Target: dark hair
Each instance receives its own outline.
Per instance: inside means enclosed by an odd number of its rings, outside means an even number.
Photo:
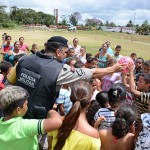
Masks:
[[[97,58],[89,57],[87,60],[88,63],[92,63],[94,61],[98,61],[98,59]]]
[[[108,92],[109,100],[109,102],[112,107],[116,105],[117,104],[124,102],[126,98],[126,90],[125,86],[121,83],[116,83],[112,85]]]
[[[92,87],[91,86],[88,82],[82,81],[77,81],[71,88],[71,94],[70,98],[73,104],[72,108],[71,109],[65,117],[63,121],[62,125],[59,129],[58,131],[57,142],[54,148],[54,150],[60,150],[62,149],[64,145],[66,140],[70,134],[76,123],[80,115],[82,109],[83,109],[90,104],[93,91]]]
[[[118,139],[122,138],[124,136],[128,133],[130,129],[130,125],[132,125],[135,120],[135,114],[134,109],[133,111],[130,107],[124,106],[126,107],[120,107],[117,111],[115,117],[115,121],[113,122],[111,128],[112,126],[112,132],[113,136],[114,136]]]
[[[92,54],[90,53],[86,53],[86,60],[90,57],[92,57]]]
[[[121,48],[121,45],[117,45],[115,48],[115,49],[120,48]]]
[[[23,108],[23,105],[26,99],[22,99],[17,101],[16,101],[8,106],[8,107],[3,110],[4,114],[7,115],[11,115],[16,108],[18,107]]]
[[[32,43],[32,48],[38,45],[34,43],[33,45]]]
[[[16,41],[14,42],[14,46],[15,46],[17,42],[18,42],[20,41]]]
[[[103,92],[99,92],[96,96],[96,100],[102,108],[105,108],[105,104],[110,101],[109,100],[108,93],[106,91],[101,91]]]
[[[90,105],[86,114],[86,117],[88,122],[91,126],[95,126],[94,125],[95,122],[94,117],[96,113],[100,108],[100,107],[99,103],[95,100],[93,100],[90,104]]]
[[[139,57],[135,60],[137,61],[139,59],[143,60],[142,61],[142,63],[144,63],[144,59],[140,57]]]
[[[113,63],[113,64],[117,63],[117,60],[113,58],[109,59],[107,62],[107,66],[108,66]]]
[[[7,33],[3,33],[2,36],[7,36]]]
[[[76,62],[76,57],[68,57],[65,62],[65,64],[66,64],[70,65],[71,61],[75,60]]]
[[[12,39],[11,36],[5,36],[5,40],[9,39],[8,38]]]
[[[74,37],[73,42],[77,39],[78,41],[78,38],[75,38]]]
[[[12,65],[12,64],[4,60],[0,63],[0,67],[1,73],[7,73],[10,67],[11,69]]]
[[[150,60],[146,60],[145,62],[144,60],[144,65],[146,66],[150,66]]]
[[[27,54],[22,53],[24,54],[15,55],[14,58],[14,62],[18,62],[19,59],[26,55]]]
[[[77,61],[74,65],[75,68],[81,68],[86,65],[81,61]]]
[[[130,56],[135,55],[136,56],[138,54],[134,53],[131,53]]]
[[[54,43],[47,42],[45,48],[45,52],[50,52],[55,53],[57,49],[58,49],[62,50],[64,47],[58,44]]]
[[[143,73],[139,75],[143,77],[145,82],[148,84],[150,84],[150,74],[148,73]]]
[[[19,39],[20,42],[21,38],[25,39],[23,38],[25,37],[21,37]]]

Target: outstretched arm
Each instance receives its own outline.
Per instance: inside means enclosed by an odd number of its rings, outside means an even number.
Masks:
[[[136,90],[135,87],[134,77],[134,73],[135,65],[130,65],[129,70],[129,75],[130,79],[129,77],[130,84],[130,88],[131,94],[132,92],[135,96],[140,97],[141,95],[140,91]]]
[[[50,132],[55,130],[59,128],[60,127],[62,123],[62,119],[58,113],[54,110],[50,110],[48,113],[48,118],[46,119],[44,119],[43,127],[44,129],[44,133]]]
[[[91,69],[93,73],[93,78],[99,78],[109,74],[111,74],[115,72],[120,72],[124,70],[126,66],[127,65],[121,64],[115,64],[114,66],[105,68],[97,68]]]

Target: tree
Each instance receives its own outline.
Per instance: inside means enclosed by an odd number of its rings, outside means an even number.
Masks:
[[[127,27],[133,27],[134,25],[132,21],[133,20],[129,20],[129,21],[126,26]]]
[[[5,6],[0,6],[0,23],[4,23],[5,21],[9,19],[9,17],[5,10],[7,7]]]
[[[99,19],[95,18],[91,19],[86,19],[86,24],[84,25],[89,26],[95,26],[99,25],[101,25],[99,24],[103,22]]]
[[[110,22],[109,25],[109,26],[114,27],[116,27],[116,24],[114,22]]]
[[[75,13],[70,15],[69,20],[72,25],[76,26],[77,25],[79,20],[81,20],[82,17],[80,13],[79,12],[75,12]]]
[[[60,18],[62,19],[59,24],[62,25],[67,25],[68,21],[67,22],[67,17],[64,15],[63,14]]]
[[[147,20],[143,22],[141,26],[137,26],[136,29],[136,33],[148,35],[150,32],[150,26]]]
[[[105,26],[109,26],[109,24],[108,19],[105,24]]]
[[[19,24],[44,24],[48,26],[52,24],[54,24],[55,18],[54,16],[47,14],[46,14],[42,12],[36,12],[35,10],[29,9],[20,9],[15,6],[13,6],[12,8],[11,6],[10,17],[12,21],[16,21]]]

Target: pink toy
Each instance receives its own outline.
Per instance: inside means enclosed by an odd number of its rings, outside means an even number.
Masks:
[[[125,73],[129,71],[128,69],[130,65],[134,65],[134,61],[132,60],[133,59],[127,56],[124,56],[122,57],[118,60],[119,65],[120,64],[126,64],[126,69],[121,72],[124,72]]]

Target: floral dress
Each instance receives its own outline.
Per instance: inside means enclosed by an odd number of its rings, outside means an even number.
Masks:
[[[138,137],[138,139],[135,146],[135,150],[150,150],[150,113],[145,113],[141,115],[141,119],[143,124],[143,128]]]

